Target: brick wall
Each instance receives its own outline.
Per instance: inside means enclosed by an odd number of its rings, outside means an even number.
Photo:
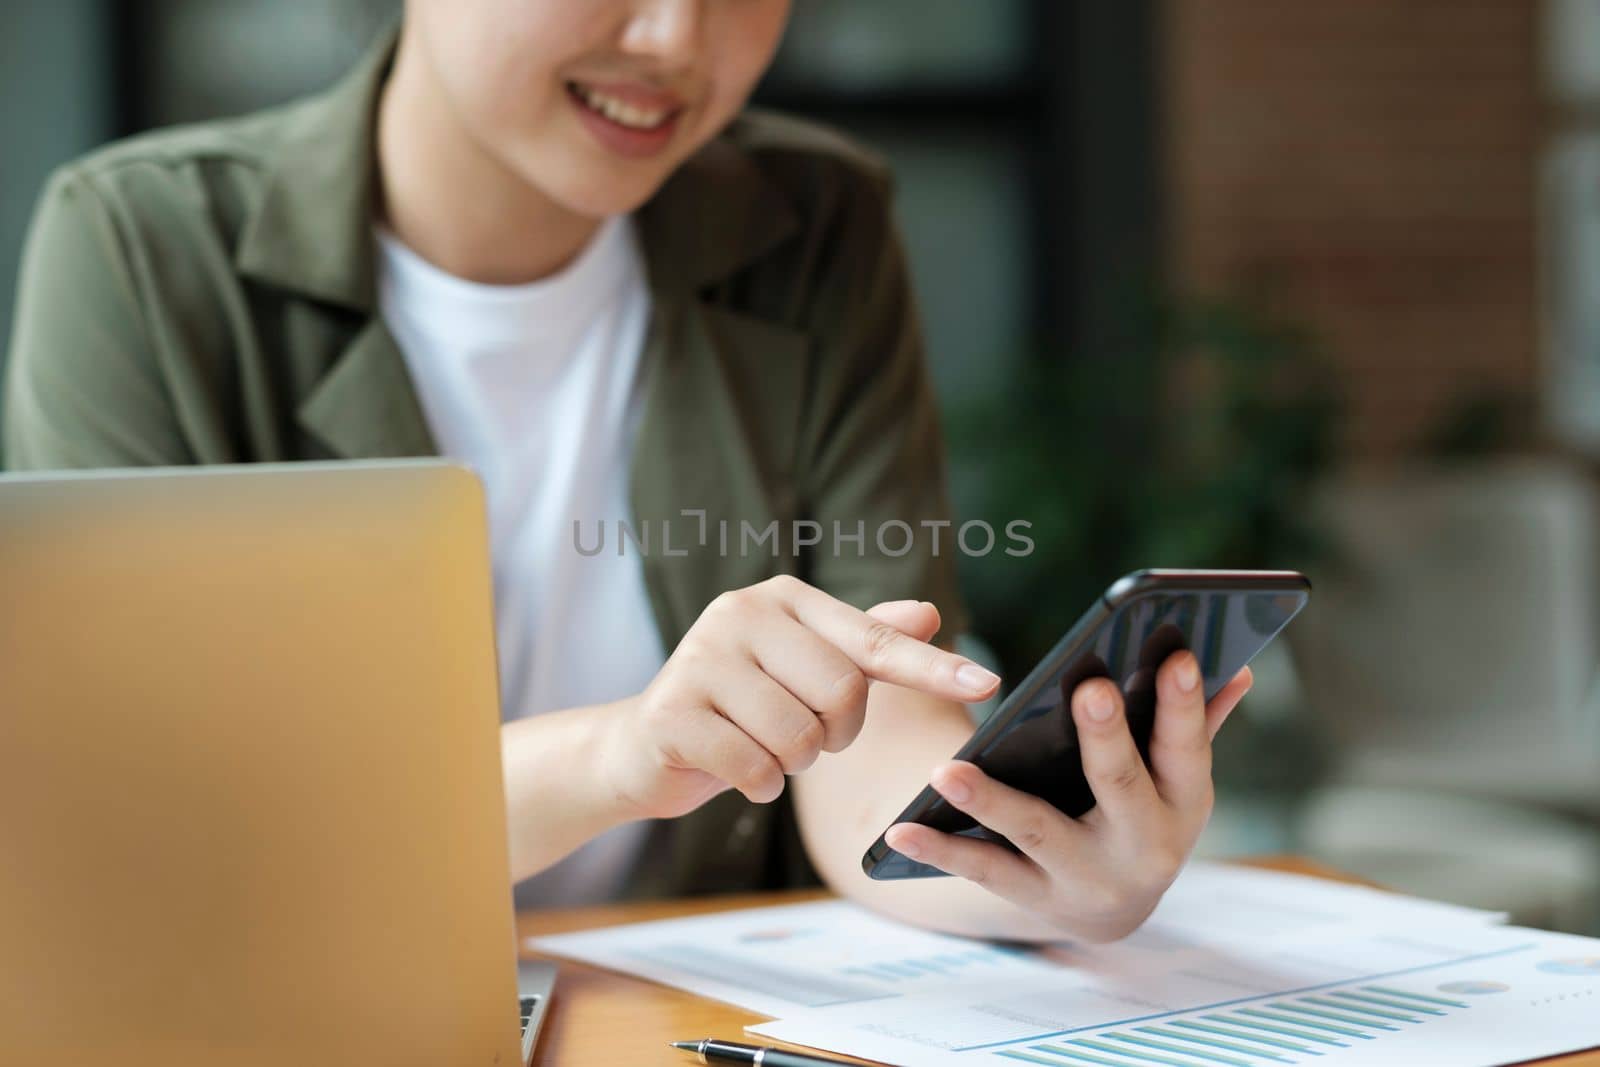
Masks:
[[[1400,455],[1464,395],[1489,389],[1513,397],[1536,389],[1535,182],[1541,112],[1537,51],[1539,4],[1531,0],[1166,0],[1163,51],[1168,230],[1173,267],[1181,285],[1211,292],[1261,282],[1273,286],[1288,310],[1310,325],[1345,374],[1349,405],[1348,440],[1357,457],[1376,458]]]

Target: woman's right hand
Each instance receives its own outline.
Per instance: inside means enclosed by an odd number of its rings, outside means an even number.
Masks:
[[[634,818],[671,818],[690,812],[726,789],[735,788],[755,803],[771,802],[783,792],[785,776],[807,769],[823,751],[836,752],[851,744],[862,727],[870,682],[878,680],[962,702],[982,701],[997,689],[999,678],[973,662],[927,643],[939,624],[933,605],[911,601],[882,604],[864,613],[788,575],[720,595],[702,613],[647,689],[640,695],[609,706],[600,766],[612,791]]]

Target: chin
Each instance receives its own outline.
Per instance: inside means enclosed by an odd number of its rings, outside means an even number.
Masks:
[[[526,163],[515,168],[525,181],[566,210],[580,216],[597,219],[634,212],[650,200],[671,175],[673,168],[660,165],[626,164],[619,166],[614,160],[585,158],[579,166],[549,167],[551,151],[547,148],[540,151],[526,153]]]
[[[662,179],[643,185],[636,183],[606,187],[596,183],[569,189],[548,189],[553,199],[575,214],[596,219],[632,213],[647,203],[663,183]]]

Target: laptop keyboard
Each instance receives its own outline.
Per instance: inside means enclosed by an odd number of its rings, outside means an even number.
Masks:
[[[540,995],[521,995],[519,999],[520,1033],[526,1034],[531,1018],[541,999]]]

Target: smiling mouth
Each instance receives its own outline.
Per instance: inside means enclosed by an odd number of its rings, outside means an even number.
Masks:
[[[619,98],[570,80],[566,85],[568,93],[579,105],[611,122],[628,129],[645,132],[660,130],[681,113],[681,107],[663,108],[647,107],[629,103]]]

